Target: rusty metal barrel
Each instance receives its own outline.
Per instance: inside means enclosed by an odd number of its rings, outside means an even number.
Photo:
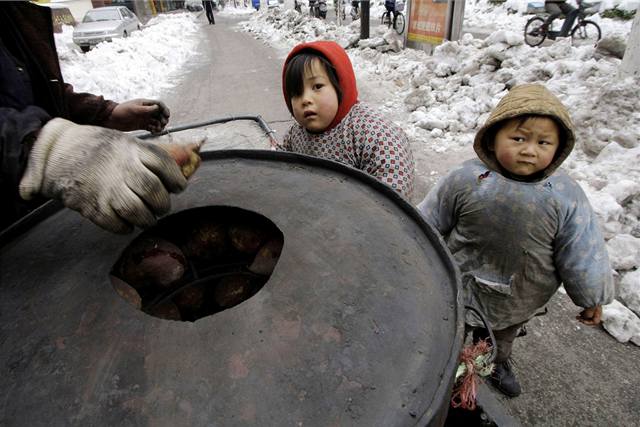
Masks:
[[[256,150],[230,150],[203,153],[203,162],[186,191],[174,197],[171,217],[193,209],[220,206],[237,208],[269,219],[281,232],[285,243],[272,275],[257,293],[235,306],[191,322],[160,319],[135,308],[115,291],[108,276],[120,255],[135,236],[110,234],[66,208],[51,214],[2,247],[0,298],[2,358],[0,421],[2,425],[303,426],[392,426],[441,425],[446,415],[463,336],[463,324],[459,277],[443,242],[405,199],[383,184],[358,170],[330,161],[295,154]]]

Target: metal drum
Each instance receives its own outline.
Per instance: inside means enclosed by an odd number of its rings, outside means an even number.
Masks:
[[[110,235],[69,209],[55,212],[3,247],[0,285],[2,362],[0,424],[26,426],[78,425],[225,426],[405,426],[442,424],[447,411],[463,335],[463,313],[458,276],[443,242],[410,204],[392,190],[366,174],[334,162],[294,154],[254,150],[204,152],[204,161],[185,192],[173,198],[173,214],[208,206],[237,207],[267,217],[282,232],[285,247],[269,280],[254,296],[231,308],[193,322],[158,319],[135,308],[116,293],[108,276],[119,256],[135,236]]]

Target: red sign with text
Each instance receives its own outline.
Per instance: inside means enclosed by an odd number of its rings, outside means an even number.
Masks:
[[[445,37],[448,6],[448,1],[437,0],[412,0],[407,38],[411,41],[434,44],[441,44]]]

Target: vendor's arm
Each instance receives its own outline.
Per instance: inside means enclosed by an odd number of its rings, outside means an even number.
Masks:
[[[187,186],[187,179],[200,162],[197,153],[201,145],[200,141],[182,146],[175,143],[153,143],[141,140],[116,130],[77,124],[61,118],[53,118],[41,129],[28,156],[28,163],[19,185],[20,196],[26,200],[39,196],[61,200],[66,207],[76,210],[101,227],[114,232],[123,233],[131,231],[133,226],[148,227],[154,224],[157,216],[167,213],[171,207],[169,194],[182,191]]]
[[[563,185],[562,191],[567,200],[566,206],[561,214],[559,230],[555,243],[555,251],[554,255],[556,268],[568,294],[575,304],[586,309],[580,316],[584,319],[595,323],[598,319],[599,306],[610,303],[614,297],[614,291],[612,274],[604,239],[595,215],[586,196],[578,184],[571,180],[566,180]]]
[[[28,156],[31,149],[31,145],[37,134],[44,124],[50,120],[50,116],[41,108],[34,106],[30,106],[21,110],[4,107],[0,107],[0,159],[1,171],[0,184],[5,196],[11,193],[17,194],[17,187],[28,161]],[[12,191],[4,191],[10,189]]]
[[[70,118],[74,123],[96,125],[123,131],[146,130],[153,133],[160,133],[167,124],[170,117],[170,110],[162,101],[147,99],[134,99],[119,104],[109,100],[105,100],[104,97],[86,93],[76,93],[71,85],[65,83],[65,94]]]

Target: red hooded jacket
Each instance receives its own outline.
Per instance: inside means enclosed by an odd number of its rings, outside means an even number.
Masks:
[[[313,51],[322,54],[336,69],[342,96],[335,118],[325,130],[319,133],[311,133],[298,123],[293,124],[276,148],[280,150],[304,154],[339,162],[361,170],[376,178],[407,197],[411,196],[414,184],[414,161],[408,138],[401,128],[388,120],[377,111],[358,101],[358,96],[354,72],[348,56],[344,49],[334,42],[318,41],[296,46],[286,59],[283,72],[283,93],[285,88],[284,79],[284,71],[292,57],[304,51]]]
[[[337,73],[339,84],[342,91],[342,98],[337,112],[335,117],[325,131],[331,130],[345,117],[356,103],[358,99],[358,94],[355,76],[351,62],[346,52],[341,46],[334,42],[328,41],[314,41],[316,42],[303,43],[298,45],[290,52],[285,61],[282,73],[282,84],[285,101],[287,101],[287,96],[285,90],[285,73],[290,60],[295,56],[304,51],[309,51],[319,53],[327,59],[334,67]],[[293,111],[289,109],[290,112],[293,116]]]

